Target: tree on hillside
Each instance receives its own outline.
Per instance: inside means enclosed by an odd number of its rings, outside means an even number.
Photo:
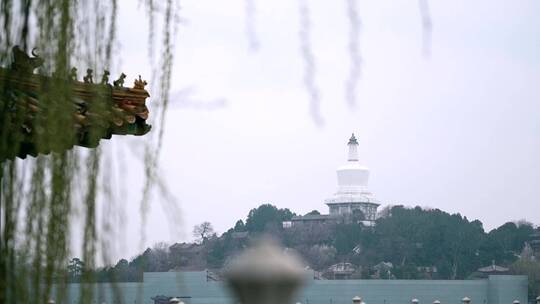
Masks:
[[[126,259],[122,259],[118,261],[118,262],[114,267],[112,271],[113,275],[112,274],[112,279],[115,281],[125,282],[130,281],[129,274],[129,263]]]
[[[206,221],[202,223],[193,227],[193,236],[196,237],[198,242],[203,243],[213,234],[214,234],[214,230],[211,223]]]
[[[290,247],[309,246],[323,244],[330,244],[333,238],[335,230],[335,225],[331,224],[321,224],[311,225],[294,225],[284,231],[285,240],[284,241],[285,245]]]
[[[220,238],[213,239],[207,243],[208,249],[208,253],[206,258],[207,260],[207,265],[211,268],[221,268],[223,265],[226,258],[227,237],[223,236]]]
[[[320,271],[325,269],[336,262],[336,258],[337,252],[335,248],[331,246],[323,245],[314,245],[314,246],[303,248],[299,251],[313,269]]]
[[[376,238],[375,244],[377,252],[377,257],[394,264],[404,266],[413,262],[418,266],[436,266],[442,278],[456,279],[463,278],[482,265],[482,256],[478,254],[480,245],[485,235],[482,225],[479,221],[470,222],[459,214],[451,214],[438,210],[424,210],[418,207],[412,209],[401,206],[396,206],[391,209],[388,217],[379,219],[374,230]]]
[[[523,247],[523,243],[529,239],[530,235],[534,233],[534,228],[532,224],[527,222],[522,221],[517,224],[513,222],[508,222],[497,228],[492,230],[488,233],[488,237],[498,244],[503,250],[509,253],[519,253]]]
[[[304,215],[307,215],[305,216],[314,215],[320,215],[320,212],[317,210],[313,210],[311,211]]]
[[[235,237],[235,232],[245,232],[245,228],[242,228],[243,221],[238,221],[235,226],[235,229],[230,229],[219,237],[211,237],[205,244],[208,253],[206,257],[206,261],[209,268],[221,268],[227,259],[238,254],[248,246],[249,238],[245,237]]]
[[[169,260],[169,245],[163,242],[156,243],[147,255],[148,256],[147,263],[147,267],[148,271],[157,272],[161,272],[168,271],[171,267]]]
[[[363,227],[361,224],[353,223],[342,223],[335,226],[335,231],[333,239],[333,244],[339,254],[342,255],[351,253],[353,248],[361,242],[362,238],[363,231]]]
[[[522,259],[521,259],[516,262],[510,266],[510,270],[512,274],[521,275],[528,275],[528,280],[529,300],[533,300],[537,295],[540,295],[540,262]]]
[[[85,263],[81,260],[78,258],[73,258],[69,263],[67,268],[68,270],[68,275],[71,282],[79,282],[83,273],[85,267]]]
[[[246,225],[247,231],[252,232],[262,232],[270,227],[274,228],[282,226],[282,222],[290,220],[295,214],[286,208],[280,209],[270,204],[263,204],[257,208],[250,210],[246,221]]]
[[[244,232],[246,229],[244,222],[242,220],[238,220],[235,225],[234,227],[234,231],[237,232]]]

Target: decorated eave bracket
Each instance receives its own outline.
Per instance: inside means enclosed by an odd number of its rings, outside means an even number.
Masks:
[[[39,116],[46,110],[47,105],[41,97],[46,94],[51,83],[58,80],[65,81],[68,85],[73,106],[68,109],[73,111],[73,125],[75,137],[72,143],[62,149],[68,149],[75,145],[87,147],[96,147],[101,139],[110,139],[112,135],[143,135],[149,132],[151,126],[146,123],[149,113],[146,103],[146,98],[150,96],[144,87],[148,84],[139,76],[134,82],[133,87],[123,87],[127,76],[123,73],[115,80],[109,83],[110,71],[104,70],[99,81],[94,81],[94,73],[93,69],[87,69],[81,82],[77,77],[77,69],[73,66],[64,77],[57,75],[47,76],[34,73],[36,69],[43,65],[44,61],[32,50],[31,57],[17,46],[13,46],[13,60],[9,68],[0,68],[0,89],[3,95],[0,105],[4,113],[0,113],[5,118],[12,113],[19,113],[21,108],[24,114],[24,119],[11,119],[10,130],[21,134],[17,150],[0,156],[0,160],[17,157],[24,158],[28,155],[36,156],[41,153],[46,154],[55,149],[46,145],[38,145],[34,143]],[[98,138],[90,135],[91,129],[98,125],[100,130]],[[98,97],[105,106],[101,106],[97,112],[93,106]]]

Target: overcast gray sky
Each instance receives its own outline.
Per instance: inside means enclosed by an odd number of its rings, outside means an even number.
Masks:
[[[335,169],[346,161],[346,143],[352,131],[358,136],[362,162],[371,169],[370,188],[383,205],[398,204],[427,206],[481,220],[487,230],[507,221],[525,219],[540,225],[540,17],[540,2],[535,0],[429,1],[433,26],[430,58],[422,56],[422,29],[418,1],[400,0],[359,1],[361,72],[356,109],[351,109],[346,102],[344,89],[349,70],[347,1],[308,1],[311,12],[311,38],[316,67],[315,81],[320,93],[322,126],[316,125],[310,115],[309,98],[303,84],[304,63],[300,53],[299,1],[281,0],[265,1],[255,0],[254,28],[261,47],[257,52],[250,51],[246,36],[245,1],[183,0],[175,54],[171,107],[167,115],[160,173],[182,209],[175,217],[182,233],[172,233],[159,199],[152,203],[147,226],[147,245],[159,241],[174,242],[191,239],[192,225],[209,220],[221,234],[261,203],[270,203],[303,214],[314,209],[327,213],[324,200],[334,193],[336,186]],[[127,186],[120,201],[124,209],[119,256],[132,256],[139,251],[140,225],[138,198],[144,172],[139,165],[129,165],[144,152],[136,147],[141,138],[117,138],[104,145],[127,158],[118,162]],[[150,75],[147,53],[145,11],[124,0],[120,5],[119,26],[121,69],[129,75]]]

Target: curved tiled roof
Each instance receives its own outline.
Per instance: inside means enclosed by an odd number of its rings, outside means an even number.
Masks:
[[[54,103],[62,103],[53,99],[49,87],[60,81],[64,81],[66,90],[59,98],[68,98],[68,102],[60,109],[72,112],[62,118],[72,117],[73,127],[73,138],[62,140],[66,143],[59,149],[64,150],[71,148],[75,145],[87,147],[96,147],[101,139],[110,139],[112,135],[143,135],[149,132],[151,126],[146,123],[149,113],[145,103],[148,93],[144,88],[145,82],[140,79],[136,80],[133,88],[123,87],[122,83],[114,86],[107,83],[97,84],[77,81],[76,79],[67,80],[9,69],[0,68],[0,82],[3,92],[0,104],[4,110],[5,121],[10,121],[7,125],[10,144],[16,147],[2,153],[0,160],[9,159],[16,157],[24,158],[28,155],[49,154],[54,148],[56,152],[60,147],[50,147],[46,141],[36,144],[36,139],[46,131],[47,121],[56,117],[49,114]],[[66,106],[72,103],[72,107]]]

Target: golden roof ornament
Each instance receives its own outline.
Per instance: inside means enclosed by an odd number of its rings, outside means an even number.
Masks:
[[[139,77],[139,78],[134,80],[134,89],[144,90],[147,83],[144,79],[143,81],[140,74]]]

